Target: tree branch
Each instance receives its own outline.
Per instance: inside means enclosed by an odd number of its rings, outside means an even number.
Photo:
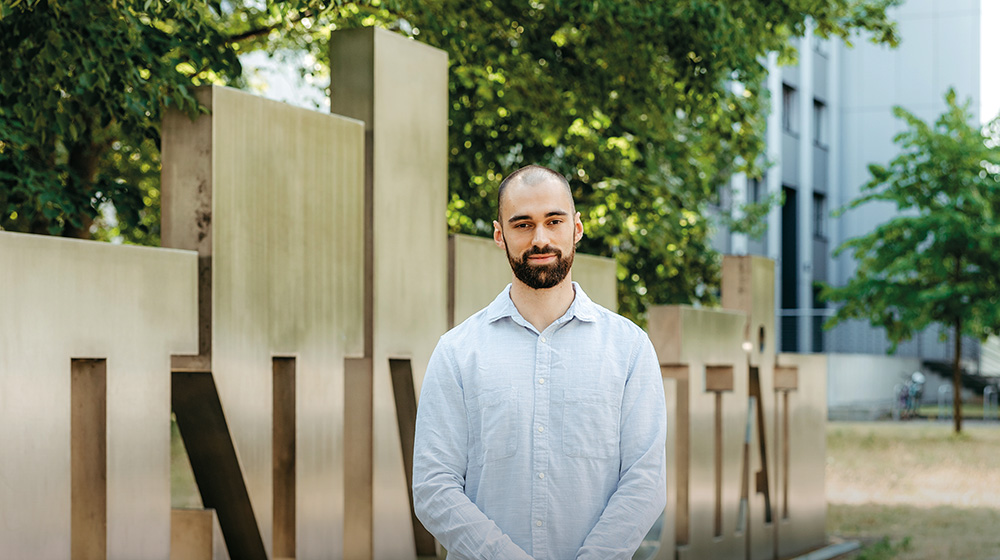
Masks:
[[[286,25],[293,25],[305,18],[315,16],[313,10],[303,10],[292,15],[287,20],[283,20],[270,25],[246,31],[229,37],[225,40],[225,44],[228,45],[254,39],[268,34],[272,31]]]

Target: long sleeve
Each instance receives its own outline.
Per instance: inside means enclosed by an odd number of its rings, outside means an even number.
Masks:
[[[623,397],[621,416],[621,467],[618,487],[611,497],[596,526],[591,530],[577,556],[581,560],[593,560],[630,559],[645,535],[664,509],[666,500],[666,459],[665,455],[666,415],[662,380],[656,355],[648,338],[643,336],[636,346]]]
[[[448,551],[450,559],[501,560],[531,560],[530,556],[516,544],[468,498],[464,491],[468,458],[469,428],[461,375],[444,343],[439,343],[429,362],[421,393],[417,415],[413,467],[413,492],[415,513],[422,523],[443,545]]]

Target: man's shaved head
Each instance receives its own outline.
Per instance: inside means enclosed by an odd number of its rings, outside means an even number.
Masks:
[[[517,183],[522,183],[528,186],[532,186],[541,183],[545,181],[554,179],[560,182],[564,186],[572,201],[572,192],[569,184],[566,178],[561,174],[547,167],[533,164],[521,168],[508,175],[501,183],[498,190],[498,221],[502,222],[500,215],[505,190],[510,184]],[[573,209],[575,212],[575,204]]]

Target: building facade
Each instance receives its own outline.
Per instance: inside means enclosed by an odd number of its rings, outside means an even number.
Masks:
[[[831,312],[818,296],[818,282],[843,286],[855,272],[856,264],[848,251],[834,258],[833,251],[846,240],[866,234],[897,211],[887,203],[870,203],[835,217],[831,213],[859,196],[863,185],[869,180],[868,164],[889,162],[898,152],[892,139],[904,126],[891,112],[897,104],[923,119],[932,121],[946,109],[945,92],[953,87],[962,100],[970,99],[978,120],[980,85],[980,0],[908,0],[890,13],[897,23],[901,42],[897,48],[872,44],[863,37],[853,37],[853,48],[836,39],[822,39],[810,33],[795,42],[799,56],[795,66],[778,66],[776,54],[768,59],[771,107],[767,136],[769,168],[760,180],[737,175],[729,186],[735,203],[762,200],[766,194],[784,193],[784,205],[771,209],[765,234],[759,240],[723,231],[716,238],[716,248],[726,253],[766,255],[776,261],[777,334],[781,351],[885,355],[890,346],[884,332],[859,321],[844,323],[829,331],[821,327]],[[941,361],[951,359],[952,343],[941,339],[939,329],[932,328],[898,347],[896,356]],[[964,344],[963,359],[976,362],[979,345],[971,340]]]

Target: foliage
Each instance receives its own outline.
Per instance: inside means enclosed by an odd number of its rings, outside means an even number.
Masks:
[[[897,544],[892,543],[888,537],[884,537],[872,544],[864,548],[862,552],[857,556],[857,560],[889,560],[896,557],[902,553],[910,551],[912,549],[910,536],[906,536]]]
[[[840,303],[827,327],[847,319],[866,319],[874,326],[883,327],[894,347],[935,322],[951,326],[956,341],[960,341],[959,333],[982,339],[1000,330],[1000,260],[997,253],[1000,242],[1000,123],[997,119],[982,130],[973,125],[968,102],[961,106],[953,89],[946,94],[947,110],[931,125],[898,106],[893,113],[906,122],[908,128],[894,138],[901,151],[888,166],[870,165],[871,180],[863,187],[863,195],[849,204],[848,209],[879,200],[894,204],[900,214],[863,236],[846,241],[834,254],[850,250],[858,264],[855,275],[844,287],[824,287],[823,298]],[[955,378],[956,430],[960,430],[960,389]],[[955,365],[959,354],[957,345]]]
[[[719,272],[718,255],[711,249],[707,205],[715,201],[717,189],[737,170],[759,175],[756,163],[763,151],[767,104],[764,59],[767,51],[787,49],[788,37],[804,33],[806,17],[812,15],[821,34],[846,36],[854,28],[867,28],[887,43],[896,40],[884,14],[887,2],[740,2],[615,0],[594,2],[493,0],[481,2],[435,0],[404,16],[418,28],[422,39],[449,52],[452,67],[450,125],[449,224],[453,231],[487,235],[496,212],[495,186],[502,177],[525,163],[541,163],[568,175],[587,232],[579,250],[614,257],[618,263],[620,310],[637,319],[650,304],[714,302]]]
[[[763,57],[776,49],[785,60],[795,57],[787,39],[804,34],[809,17],[820,35],[849,39],[862,30],[876,41],[896,44],[895,29],[884,12],[899,0],[751,0],[717,1],[573,0],[372,0],[365,2],[286,0],[282,2],[166,0],[8,0],[0,5],[0,58],[14,63],[0,80],[0,228],[79,235],[107,202],[117,210],[119,229],[100,228],[103,236],[119,233],[128,241],[155,243],[157,129],[161,105],[173,104],[194,112],[191,85],[212,81],[241,85],[237,53],[261,49],[279,58],[291,52],[309,52],[301,73],[321,78],[327,71],[326,39],[333,28],[386,26],[449,52],[450,140],[448,225],[453,232],[488,234],[496,212],[495,189],[501,178],[526,162],[546,164],[569,176],[588,233],[579,249],[617,258],[621,311],[639,320],[650,303],[715,303],[720,261],[709,244],[712,225],[704,217],[718,190],[736,170],[759,176],[767,105]],[[741,227],[750,232],[764,208],[747,208]],[[72,165],[79,151],[89,154],[94,169]]]
[[[220,46],[223,39],[209,23],[212,14],[199,2],[189,0],[153,1],[26,0],[0,4],[0,58],[6,66],[0,77],[0,225],[7,230],[89,237],[92,221],[101,218],[101,204],[113,204],[117,212],[117,228],[127,230],[132,240],[158,243],[158,146],[161,107],[173,105],[195,115],[199,107],[190,88],[207,80],[205,69],[237,77],[241,69],[234,53]]]

